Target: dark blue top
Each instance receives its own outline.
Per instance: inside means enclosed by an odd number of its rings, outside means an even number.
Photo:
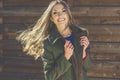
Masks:
[[[73,45],[73,36],[71,34],[70,36],[64,38],[65,40],[69,40]]]

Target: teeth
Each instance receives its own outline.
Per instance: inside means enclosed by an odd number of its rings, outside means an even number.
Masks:
[[[60,22],[66,20],[64,19],[59,19],[58,21]]]

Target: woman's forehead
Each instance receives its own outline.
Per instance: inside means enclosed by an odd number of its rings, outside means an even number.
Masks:
[[[66,8],[62,5],[64,4],[57,4],[53,7],[52,11],[56,11]]]

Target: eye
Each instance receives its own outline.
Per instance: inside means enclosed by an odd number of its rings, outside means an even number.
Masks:
[[[66,12],[66,9],[63,9],[62,12]]]
[[[56,13],[58,12],[53,12],[54,15],[58,14]]]

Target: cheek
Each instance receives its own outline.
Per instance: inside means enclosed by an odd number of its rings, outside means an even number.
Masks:
[[[59,17],[55,16],[51,18],[51,21],[55,23],[57,22],[57,18]]]

